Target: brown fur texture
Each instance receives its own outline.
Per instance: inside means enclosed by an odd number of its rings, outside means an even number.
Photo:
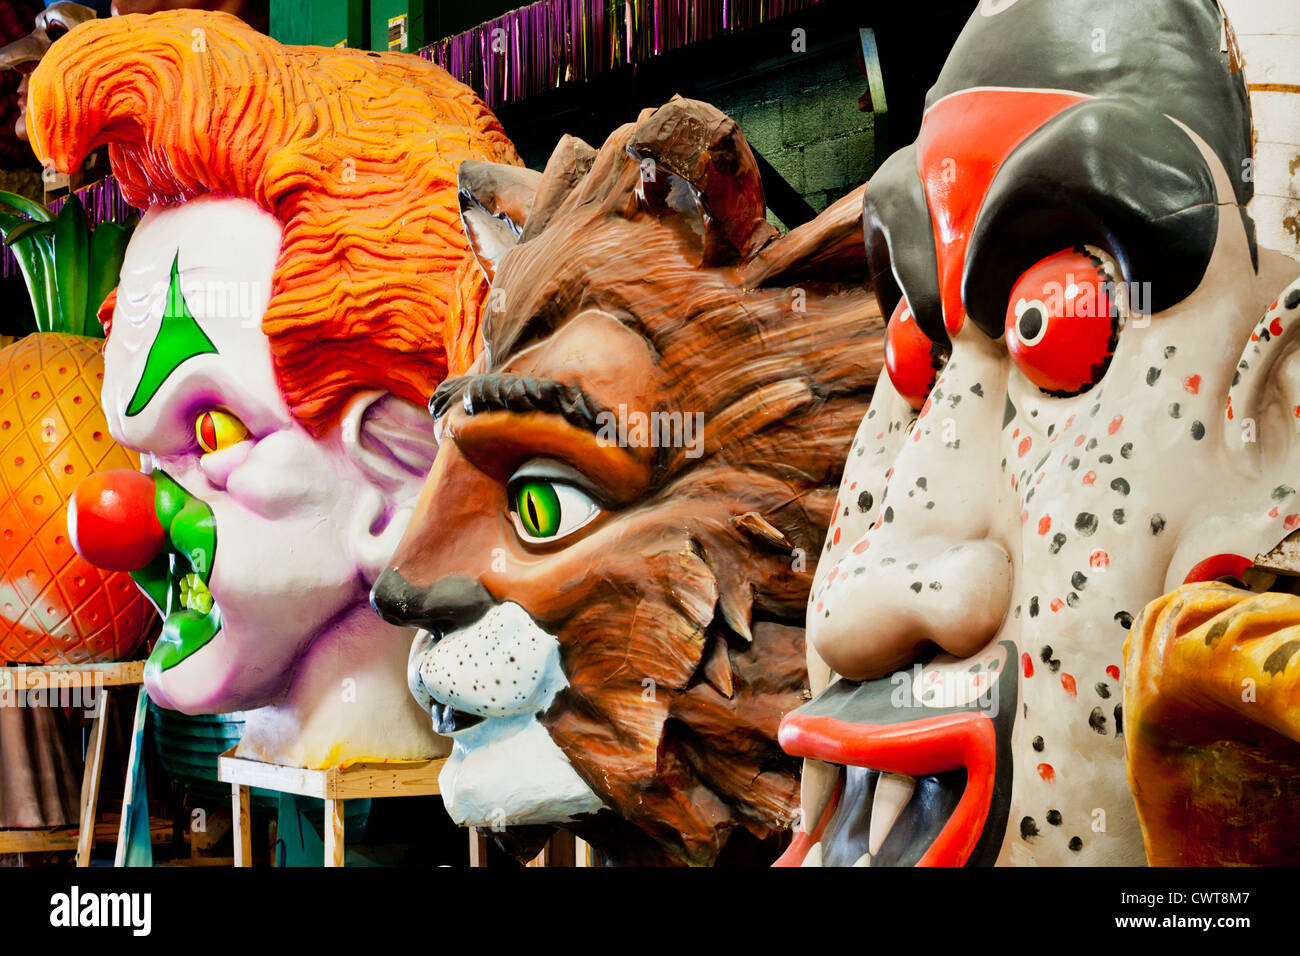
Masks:
[[[447,428],[443,454],[392,567],[423,588],[449,573],[474,574],[496,601],[517,602],[559,640],[568,686],[541,720],[582,777],[621,821],[608,828],[603,815],[572,827],[612,861],[712,863],[737,827],[764,841],[786,833],[798,808],[798,766],[775,742],[780,718],[808,698],[802,625],[816,557],[833,509],[842,466],[882,365],[883,322],[866,282],[858,190],[808,224],[782,237],[766,221],[756,162],[734,122],[706,104],[678,98],[615,132],[598,153],[571,137],[562,140],[528,204],[514,194],[511,210],[494,204],[489,164],[468,164],[462,173],[462,206],[468,230],[523,237],[485,267],[496,271],[484,318],[485,352],[471,370],[521,398],[512,443],[545,417],[527,409],[521,386],[499,376],[522,371],[576,385],[611,409],[625,398],[607,384],[618,382],[631,406],[704,414],[703,452],[694,458],[682,447],[651,449],[631,492],[559,551],[524,560],[527,571],[501,575],[456,564],[451,547],[480,555],[495,543],[487,522],[460,505],[468,495],[492,498],[484,479],[494,468],[461,440],[466,378],[445,382],[434,402]],[[594,309],[639,336],[642,357],[563,344],[571,320]],[[629,822],[650,838],[647,852],[627,840]],[[513,454],[499,442],[489,456]]]

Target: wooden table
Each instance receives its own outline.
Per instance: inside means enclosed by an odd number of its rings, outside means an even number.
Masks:
[[[344,866],[345,842],[343,803],[348,799],[366,799],[439,794],[438,777],[446,758],[415,762],[363,763],[317,770],[269,764],[236,756],[234,747],[219,757],[219,779],[232,785],[235,867],[251,866],[250,787],[321,799],[325,802],[324,864],[327,868]]]
[[[82,691],[93,689],[99,692],[86,755],[80,796],[79,831],[76,849],[76,866],[89,867],[90,854],[95,842],[95,820],[101,776],[105,737],[112,688],[142,685],[145,661],[132,661],[98,664],[74,665],[19,665],[0,668],[0,690],[60,692],[65,689]],[[0,831],[0,852],[26,852],[5,847],[32,844],[31,831]]]

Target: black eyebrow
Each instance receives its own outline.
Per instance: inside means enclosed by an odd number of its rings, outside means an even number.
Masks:
[[[948,337],[943,318],[938,278],[937,255],[929,207],[917,166],[916,147],[913,143],[890,156],[869,180],[864,197],[863,221],[865,245],[873,286],[884,318],[888,321],[900,299],[904,296],[919,326],[934,342],[946,342]]]
[[[519,376],[507,372],[448,378],[438,386],[429,403],[429,412],[436,420],[444,415],[458,399],[470,416],[493,411],[526,412],[541,412],[559,415],[571,424],[594,433],[598,431],[597,417],[604,409],[577,387],[553,380]]]
[[[1200,285],[1217,242],[1219,209],[1214,177],[1193,140],[1170,119],[1135,102],[1093,99],[1069,108],[1040,127],[1011,154],[993,180],[970,234],[961,293],[967,315],[992,339],[1002,336],[1008,297],[1016,279],[1035,262],[1066,247],[1091,244],[1107,249],[1118,262],[1124,281],[1150,283],[1151,296],[1144,309],[1159,313],[1187,297]]]

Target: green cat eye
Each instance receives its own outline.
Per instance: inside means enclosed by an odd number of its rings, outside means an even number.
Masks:
[[[555,536],[559,530],[561,521],[561,504],[552,482],[537,480],[522,482],[516,489],[516,509],[521,523],[528,534],[538,538],[547,538]]]

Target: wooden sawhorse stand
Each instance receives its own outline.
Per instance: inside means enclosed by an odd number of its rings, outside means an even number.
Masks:
[[[236,756],[233,748],[219,757],[219,779],[232,787],[235,867],[251,867],[250,787],[323,799],[325,803],[324,862],[325,867],[342,867],[344,863],[344,801],[352,799],[439,795],[438,780],[445,758],[410,763],[361,763],[342,768],[316,770],[275,765]]]
[[[80,794],[79,829],[76,851],[76,867],[88,867],[95,838],[95,820],[101,776],[108,711],[111,697],[110,688],[139,685],[143,682],[144,661],[75,665],[22,665],[0,668],[0,689],[19,691],[45,691],[58,695],[63,689],[80,691],[83,699],[85,690],[99,690],[87,751]]]

